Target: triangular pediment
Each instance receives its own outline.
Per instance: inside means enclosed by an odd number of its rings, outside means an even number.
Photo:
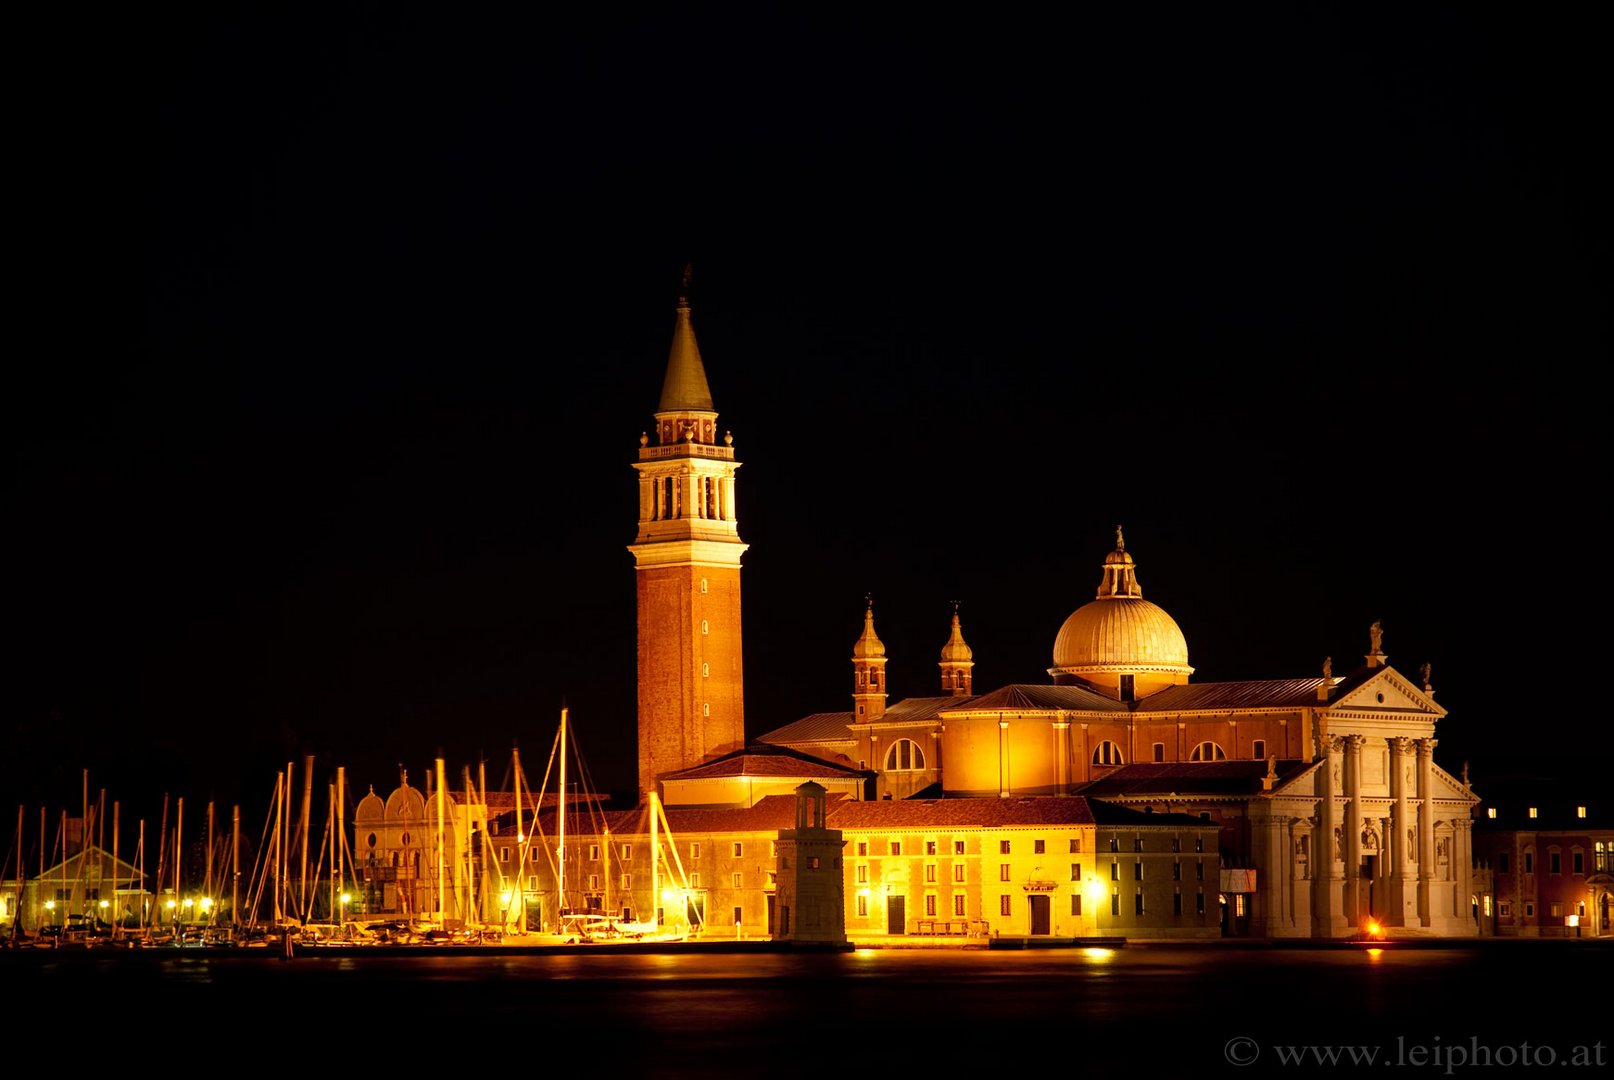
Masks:
[[[1417,714],[1436,719],[1446,716],[1446,711],[1427,694],[1393,668],[1387,666],[1379,670],[1326,706],[1328,712],[1369,712]]]

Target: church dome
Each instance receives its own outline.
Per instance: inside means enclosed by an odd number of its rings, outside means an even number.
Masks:
[[[1131,677],[1137,696],[1171,685],[1185,683],[1191,671],[1186,640],[1178,625],[1161,607],[1144,599],[1135,575],[1135,563],[1124,547],[1124,539],[1117,529],[1117,548],[1105,558],[1103,579],[1095,599],[1075,611],[1065,621],[1056,637],[1050,674],[1062,682],[1061,676],[1074,676],[1085,682],[1112,688],[1123,686],[1122,676]]]

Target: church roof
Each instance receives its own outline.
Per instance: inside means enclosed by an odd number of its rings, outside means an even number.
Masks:
[[[949,710],[999,710],[1003,711],[1026,710],[1079,710],[1125,712],[1129,709],[1127,704],[1082,686],[1074,685],[1012,684],[970,699],[948,699],[955,703]]]
[[[730,752],[692,767],[666,775],[662,780],[681,780],[747,776],[788,777],[863,778],[866,774],[848,764],[844,765],[782,747],[760,744],[753,744],[742,749]]]
[[[1208,795],[1247,794],[1262,791],[1262,780],[1268,773],[1268,763],[1264,760],[1154,763],[1128,765],[1080,787],[1080,794],[1096,798],[1161,795]],[[1279,760],[1276,765],[1279,784],[1312,767],[1315,763],[1292,760]]]
[[[693,329],[687,294],[678,297],[677,316],[663,387],[657,412],[714,412],[715,408]],[[689,272],[686,268],[684,286],[687,291]]]
[[[1194,826],[1207,827],[1213,824],[1191,814],[1148,812],[1094,798],[1089,802],[1097,824],[1111,826]]]
[[[800,744],[809,743],[852,743],[853,739],[848,729],[854,720],[851,711],[812,714],[762,735],[758,741],[771,744],[782,743]]]

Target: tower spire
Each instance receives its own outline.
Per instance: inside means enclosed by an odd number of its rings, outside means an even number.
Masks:
[[[695,442],[711,443],[716,413],[692,323],[689,297],[692,266],[687,264],[682,275],[676,308],[675,328],[657,412],[659,440],[662,444],[684,441],[689,431],[693,429]],[[660,423],[664,415],[673,423],[669,429]]]
[[[887,661],[885,648],[874,628],[872,595],[866,595],[866,607],[863,631],[853,646],[852,659],[854,670],[854,720],[860,724],[878,720],[883,716],[887,697],[884,673]]]
[[[958,610],[959,602],[955,600],[952,604],[953,610],[949,640],[942,647],[940,656],[941,686],[943,694],[959,697],[972,695],[972,651],[963,638]]]

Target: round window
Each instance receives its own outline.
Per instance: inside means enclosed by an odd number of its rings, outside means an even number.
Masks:
[[[407,845],[410,840],[410,835],[406,832],[401,835],[401,843]]]
[[[1385,699],[1384,694],[1381,692],[1376,695],[1376,699],[1378,703],[1383,703]]]
[[[376,845],[377,839],[376,834],[372,832],[367,836],[367,845],[372,848]]]

